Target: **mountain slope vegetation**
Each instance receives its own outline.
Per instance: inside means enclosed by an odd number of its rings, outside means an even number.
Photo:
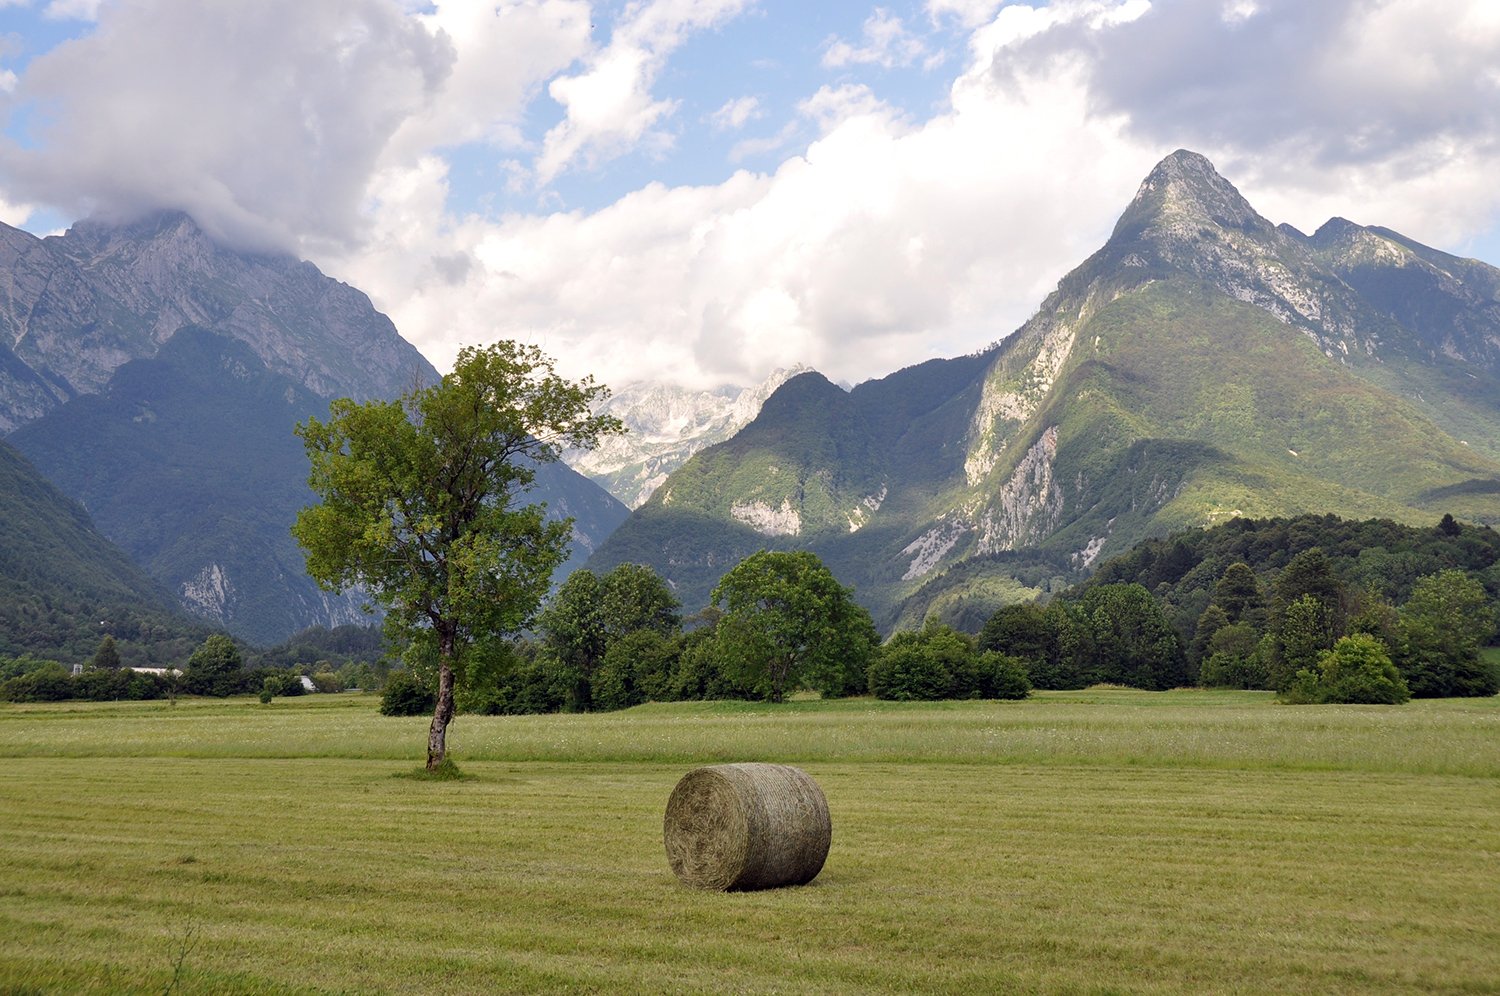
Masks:
[[[115,636],[123,664],[142,667],[183,659],[208,630],[185,617],[174,605],[168,593],[145,575],[119,549],[96,530],[84,509],[54,488],[15,448],[0,440],[0,537],[0,656],[30,655],[71,664],[89,660],[104,635]]]
[[[321,591],[305,572],[303,555],[289,532],[297,511],[315,499],[307,484],[308,460],[293,427],[313,415],[326,416],[327,402],[290,379],[268,370],[245,344],[200,328],[185,328],[172,338],[153,359],[135,360],[119,368],[102,393],[82,396],[14,433],[11,439],[50,479],[88,506],[99,528],[197,614],[258,645],[272,644],[307,626],[369,623],[358,594],[337,596]],[[537,493],[557,516],[575,516],[579,536],[604,535],[626,515],[621,505],[564,466],[541,467]],[[589,551],[587,540],[575,543],[574,563],[581,563]]]
[[[919,621],[930,608],[971,622],[999,604],[1072,582],[1100,561],[1148,537],[1234,519],[1326,513],[1430,525],[1446,512],[1476,523],[1500,523],[1500,370],[1493,341],[1500,341],[1499,270],[1439,253],[1389,231],[1334,221],[1312,237],[1263,219],[1202,156],[1179,150],[1151,171],[1103,248],[1066,276],[1022,329],[982,354],[920,365],[844,393],[809,373],[786,383],[741,434],[685,464],[605,545],[590,566],[639,559],[671,578],[688,607],[701,604],[716,577],[753,548],[809,548],[819,553],[888,626]]]

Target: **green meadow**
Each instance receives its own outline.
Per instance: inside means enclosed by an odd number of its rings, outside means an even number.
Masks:
[[[381,717],[369,695],[312,696],[263,706],[252,700],[0,706],[0,992],[1157,992],[1497,992],[1500,979],[1500,699],[1418,701],[1402,707],[1285,707],[1258,692],[1143,692],[1097,689],[1002,703],[677,703],[595,715],[458,718],[449,739],[467,778],[439,783],[412,778],[424,746],[425,720]],[[768,759],[799,764],[823,785],[834,821],[834,841],[824,872],[808,887],[744,894],[699,893],[679,886],[666,865],[661,820],[672,785],[696,763]]]

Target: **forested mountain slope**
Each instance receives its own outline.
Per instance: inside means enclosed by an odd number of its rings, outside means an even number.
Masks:
[[[1149,174],[1106,245],[1066,277],[1020,330],[984,354],[920,365],[844,393],[813,374],[788,382],[734,440],[701,453],[671,477],[595,556],[597,567],[641,559],[673,579],[689,607],[705,600],[714,579],[743,554],[759,547],[807,547],[821,554],[884,622],[910,624],[930,609],[977,618],[999,602],[1067,581],[1147,536],[1244,517],[1326,512],[1430,524],[1444,511],[1477,522],[1500,522],[1500,404],[1494,341],[1500,341],[1499,270],[1430,250],[1393,233],[1335,221],[1311,238],[1263,219],[1202,156],[1179,150]]]
[[[95,529],[84,510],[48,483],[15,448],[0,440],[0,586],[0,657],[26,654],[73,663],[89,660],[104,635],[115,636],[125,665],[145,665],[183,659],[207,631],[177,611],[168,594]]]

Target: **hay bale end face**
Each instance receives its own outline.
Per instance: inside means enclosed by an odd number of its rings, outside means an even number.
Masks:
[[[804,884],[814,879],[824,865],[831,841],[831,821],[825,797],[817,783],[801,769],[778,764],[744,763],[708,766],[692,770],[679,781],[668,801],[664,823],[664,840],[670,868],[685,885],[712,890],[749,890]]]

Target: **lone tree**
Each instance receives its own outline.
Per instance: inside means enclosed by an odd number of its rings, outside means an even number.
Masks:
[[[590,377],[575,383],[557,376],[549,359],[535,347],[504,341],[488,347],[461,349],[451,372],[436,385],[413,389],[396,402],[334,400],[327,423],[314,418],[296,428],[311,461],[310,485],[322,503],[301,510],[292,531],[306,553],[308,573],[327,591],[360,587],[385,608],[388,635],[431,651],[438,664],[437,696],[428,742],[427,769],[438,769],[446,755],[446,729],[454,714],[454,690],[475,647],[521,629],[535,613],[555,568],[565,559],[572,519],[547,520],[543,503],[522,504],[538,463],[556,460],[563,448],[593,448],[601,435],[624,431],[618,419],[591,413],[609,391]]]

